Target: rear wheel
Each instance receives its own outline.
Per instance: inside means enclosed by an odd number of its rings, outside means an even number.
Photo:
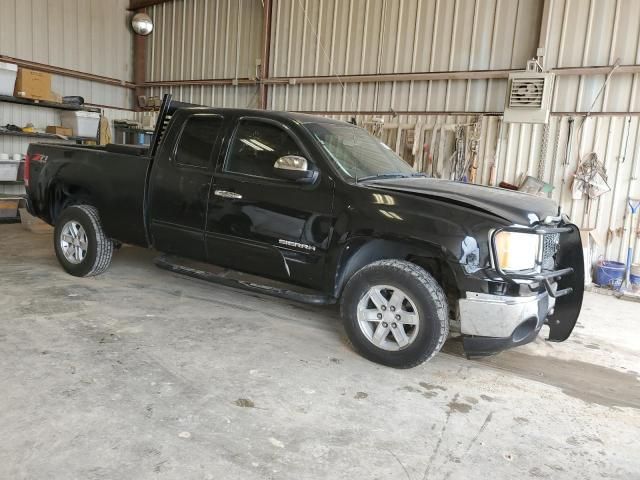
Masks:
[[[112,240],[106,236],[102,228],[96,208],[88,205],[75,205],[66,208],[56,221],[54,232],[54,246],[57,257],[64,270],[72,275],[81,277],[98,275],[106,270],[111,262],[114,245]]]
[[[445,294],[435,279],[422,268],[410,262],[397,260],[383,260],[371,264],[358,271],[348,282],[342,298],[341,311],[347,335],[355,348],[365,357],[375,362],[397,368],[410,368],[428,360],[440,350],[449,332],[448,307]]]

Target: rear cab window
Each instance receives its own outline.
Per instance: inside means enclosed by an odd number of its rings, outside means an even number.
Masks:
[[[218,115],[204,114],[197,114],[188,118],[185,123],[175,150],[174,158],[174,162],[177,166],[211,170],[213,166],[212,154],[216,147],[218,141],[221,137],[223,129],[223,117]]]

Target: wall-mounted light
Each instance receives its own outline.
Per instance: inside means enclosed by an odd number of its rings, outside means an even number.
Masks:
[[[136,34],[144,36],[148,35],[152,32],[153,28],[153,23],[151,18],[148,14],[140,12],[133,15],[131,21],[131,25],[133,30]]]

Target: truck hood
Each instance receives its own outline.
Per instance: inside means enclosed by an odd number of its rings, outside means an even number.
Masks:
[[[558,214],[558,208],[555,202],[549,199],[529,194],[498,188],[423,177],[414,177],[412,178],[401,178],[381,179],[368,182],[368,186],[452,202],[495,215],[514,224],[525,225],[533,224],[549,215],[553,216]]]

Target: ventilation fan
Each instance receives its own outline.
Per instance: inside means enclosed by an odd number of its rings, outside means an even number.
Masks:
[[[538,64],[535,60],[528,62],[526,71],[509,74],[506,103],[505,101],[504,121],[522,123],[548,123],[549,119],[554,77],[553,73],[540,73]]]

